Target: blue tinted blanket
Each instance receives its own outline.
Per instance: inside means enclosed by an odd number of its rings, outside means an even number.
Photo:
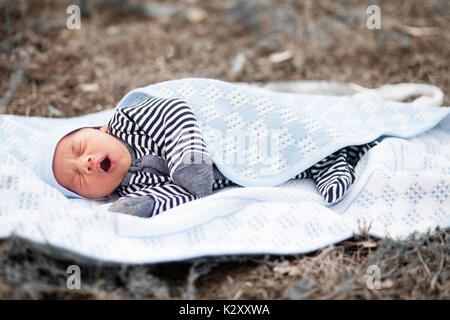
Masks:
[[[407,138],[417,135],[433,127],[450,112],[450,108],[428,107],[418,107],[410,104],[371,99],[357,99],[349,97],[333,96],[303,95],[275,92],[260,88],[230,83],[211,79],[190,78],[168,81],[133,90],[120,101],[118,107],[129,106],[149,97],[178,98],[185,100],[193,110],[203,134],[207,148],[220,171],[228,178],[243,186],[276,186],[288,180],[337,150],[346,146],[364,144],[384,135]]]
[[[404,237],[415,231],[450,227],[450,116],[445,116],[450,108],[418,108],[410,104],[401,104],[384,101],[368,101],[339,97],[332,97],[276,94],[277,97],[299,102],[289,109],[284,104],[276,107],[280,120],[288,124],[295,119],[309,133],[318,150],[325,153],[326,144],[321,147],[317,145],[319,131],[338,148],[347,144],[366,142],[380,135],[417,136],[406,138],[388,137],[366,154],[357,165],[355,182],[344,199],[336,205],[327,207],[309,179],[293,180],[276,187],[227,187],[207,197],[181,205],[151,219],[145,219],[108,211],[108,205],[94,200],[65,198],[60,192],[41,181],[31,170],[29,164],[39,159],[32,159],[32,147],[38,144],[48,129],[58,124],[81,123],[96,126],[107,123],[115,110],[108,110],[79,117],[63,119],[0,115],[0,239],[13,234],[28,239],[48,249],[50,254],[75,254],[77,258],[86,257],[95,260],[123,263],[150,263],[188,259],[203,256],[237,254],[279,254],[306,253],[349,238],[370,226],[368,233],[372,236]],[[173,90],[171,96],[184,96],[186,101],[190,87],[201,96],[195,80],[168,82]],[[251,90],[263,97],[270,93],[245,87],[223,84],[229,90],[214,102],[230,99],[229,93],[238,91],[247,96]],[[230,102],[228,113],[222,110],[219,104],[210,102],[202,107],[217,106],[217,113],[226,115],[236,113],[235,106]],[[164,92],[164,84],[136,90],[141,93],[150,89],[156,93]],[[210,127],[230,122],[229,118],[209,120]],[[140,97],[136,94],[130,94],[120,104],[125,104]],[[249,107],[259,110],[254,101],[244,100]],[[354,123],[359,121],[368,122],[369,129]],[[312,111],[308,114],[294,112],[295,108]],[[199,104],[198,117],[206,117]],[[422,134],[418,134],[435,123],[439,124]],[[207,80],[208,85],[217,86],[218,82]],[[304,156],[298,167],[306,166]],[[333,109],[334,119],[326,116]],[[317,122],[324,128],[313,126]],[[313,148],[309,155],[316,154]]]

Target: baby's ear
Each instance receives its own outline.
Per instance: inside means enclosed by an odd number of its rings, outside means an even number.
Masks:
[[[100,129],[101,131],[106,133],[108,130],[108,125],[103,125]]]

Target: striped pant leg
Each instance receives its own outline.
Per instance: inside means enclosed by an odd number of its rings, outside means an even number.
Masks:
[[[298,174],[290,180],[301,179],[309,179],[313,178],[313,177],[309,169],[307,169],[302,172]]]
[[[213,192],[214,191],[218,189],[222,189],[223,188],[235,184],[230,180],[228,179],[220,172],[215,164],[213,164],[213,174],[214,182],[212,188]]]
[[[351,186],[355,179],[354,167],[348,162],[348,153],[346,148],[343,148],[322,160],[317,163],[309,169],[314,180],[315,181],[317,190],[322,194],[327,204],[333,204],[341,200],[350,186]]]
[[[215,179],[213,184],[212,189],[214,191],[218,189],[222,189],[223,188],[234,184],[231,180],[227,179]]]
[[[376,140],[369,143],[362,145],[350,146],[346,147],[348,155],[348,160],[350,164],[354,167],[355,167],[358,162],[364,155],[368,150],[380,143],[380,141]]]
[[[349,188],[353,183],[355,179],[355,168],[358,162],[368,150],[380,142],[376,140],[367,144],[355,146],[351,146],[341,149],[319,162],[315,165],[308,169],[316,183],[317,188],[324,198],[327,204],[333,204],[341,200]]]

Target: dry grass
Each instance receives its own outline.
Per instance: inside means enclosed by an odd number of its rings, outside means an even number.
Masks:
[[[446,233],[442,231],[424,236],[413,235],[405,241],[393,241],[389,239],[385,239],[378,241],[365,241],[353,243],[346,242],[335,248],[324,249],[318,257],[302,259],[300,263],[299,272],[302,276],[288,296],[294,299],[304,298],[335,299],[448,299],[450,287],[448,282],[450,274],[448,265],[450,242]],[[373,283],[370,278],[373,274],[368,266],[375,266],[379,268],[381,277],[379,289],[368,286]]]
[[[420,1],[384,1],[380,4],[382,12],[382,28],[376,31],[365,28],[367,2],[353,0],[325,1],[245,1],[232,0],[226,1],[164,1],[177,9],[173,20],[150,18],[120,0],[122,8],[111,6],[107,0],[92,0],[88,8],[83,8],[82,30],[72,31],[65,28],[65,8],[71,1],[8,0],[0,3],[0,98],[10,89],[13,76],[22,74],[6,108],[5,113],[35,116],[55,116],[50,105],[66,116],[80,115],[113,107],[128,90],[159,81],[190,76],[209,77],[232,81],[316,80],[347,81],[369,87],[398,82],[417,82],[438,85],[445,93],[445,104],[450,105],[449,53],[450,49],[450,9],[446,0]],[[378,240],[365,237],[348,241],[307,255],[279,256],[239,256],[199,259],[177,263],[140,266],[122,266],[82,265],[82,290],[72,291],[66,288],[66,267],[78,261],[61,260],[43,254],[24,241],[13,238],[0,242],[0,298],[27,299],[138,299],[142,298],[259,299],[449,299],[449,240],[445,230],[404,241]],[[367,268],[371,265],[379,265],[382,279],[380,291],[367,289]],[[184,18],[185,8],[199,6],[207,12],[206,21],[193,23]],[[436,32],[432,35],[416,36],[410,34],[405,26],[433,27]],[[288,50],[292,52],[292,58],[279,63],[271,63],[270,54]],[[246,56],[246,63],[238,73],[232,72],[233,61],[240,52]],[[28,54],[30,46],[35,49],[32,57]]]
[[[354,238],[307,255],[279,256],[239,256],[207,257],[181,262],[134,266],[122,265],[104,266],[100,263],[81,264],[77,261],[65,260],[46,255],[26,241],[16,238],[10,238],[1,242],[0,269],[0,298],[7,299],[220,299],[450,299],[450,271],[449,266],[450,238],[445,230],[436,230],[427,234],[414,234],[404,241],[394,241],[390,239],[372,239],[366,236]],[[83,283],[80,290],[68,290],[66,284],[68,275],[65,270],[72,264],[79,264]],[[370,266],[380,267],[380,288],[370,288]]]
[[[61,111],[63,116],[74,116],[113,107],[128,90],[154,82],[189,76],[201,76],[233,81],[266,81],[294,79],[348,81],[373,88],[386,83],[405,82],[431,83],[438,86],[448,93],[450,89],[448,55],[450,51],[449,8],[445,1],[391,1],[382,3],[382,29],[369,31],[366,27],[366,4],[358,1],[247,1],[247,9],[243,10],[238,1],[166,1],[177,10],[170,24],[164,19],[149,18],[135,12],[123,11],[108,4],[108,0],[94,0],[99,5],[81,9],[90,17],[82,17],[82,30],[68,30],[65,26],[67,1],[23,1],[5,1],[0,7],[0,16],[11,18],[4,19],[0,39],[0,92],[7,92],[14,70],[24,70],[23,78],[6,108],[6,113],[36,116],[54,116],[47,106],[51,105]],[[193,3],[207,11],[207,19],[201,23],[191,23],[184,18],[184,10]],[[412,36],[397,26],[436,27],[436,34],[425,36]],[[292,51],[293,58],[279,63],[272,63],[269,57],[273,52]],[[238,73],[232,73],[233,61],[240,52],[246,56],[246,63]],[[25,63],[29,46],[36,49],[29,63]],[[98,90],[83,90],[85,84],[96,84]],[[445,103],[450,106],[450,97],[446,94]],[[7,3],[19,3],[10,8]]]

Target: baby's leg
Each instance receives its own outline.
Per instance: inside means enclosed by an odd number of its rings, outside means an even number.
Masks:
[[[343,197],[347,190],[354,181],[355,177],[354,172],[354,168],[348,161],[348,156],[346,148],[339,150],[331,155],[322,160],[310,168],[309,170],[316,183],[316,187],[324,198],[327,204],[332,204],[337,202]]]
[[[213,175],[214,179],[213,190],[214,191],[218,189],[222,189],[223,188],[234,184],[231,180],[227,179],[218,169],[214,163],[213,166]]]
[[[364,154],[371,148],[380,143],[378,140],[376,140],[364,145],[350,146],[346,147],[348,155],[348,160],[350,164],[354,167],[356,167],[357,162],[361,159]]]
[[[292,180],[299,179],[308,179],[308,178],[312,179],[313,177],[309,169],[307,169],[304,171],[292,178]]]
[[[355,167],[360,158],[372,147],[379,143],[375,141],[368,144],[357,146],[351,146],[341,149],[322,160],[307,170],[315,181],[318,190],[324,198],[327,204],[333,204],[341,200],[355,180]]]

